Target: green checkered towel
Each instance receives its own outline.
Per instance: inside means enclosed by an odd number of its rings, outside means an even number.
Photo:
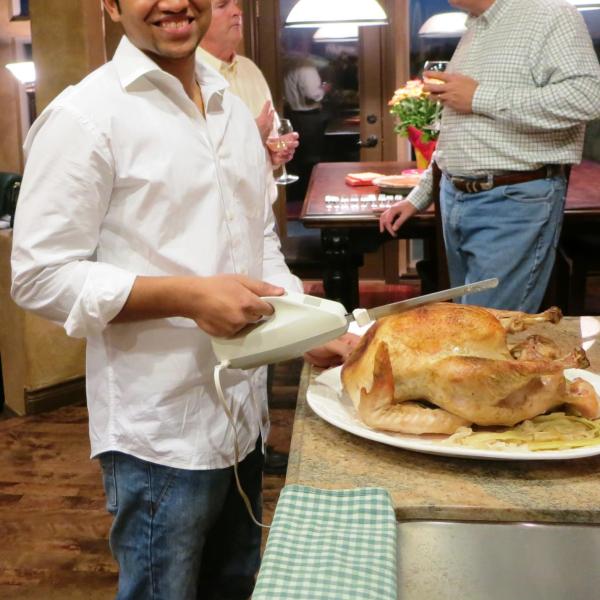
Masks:
[[[346,490],[326,490],[297,485],[284,487],[277,505],[264,556],[252,600],[395,600],[397,596],[396,587],[396,519],[388,491],[378,488],[362,488]]]

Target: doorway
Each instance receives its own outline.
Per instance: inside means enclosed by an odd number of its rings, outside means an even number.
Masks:
[[[388,16],[389,25],[357,28],[355,34],[342,39],[315,39],[317,28],[293,29],[285,28],[285,19],[297,0],[249,0],[245,7],[245,50],[256,62],[268,81],[278,113],[282,115],[290,110],[284,89],[284,78],[287,67],[285,56],[300,47],[305,48],[304,54],[316,67],[320,80],[326,84],[327,92],[320,102],[322,125],[320,143],[312,145],[312,162],[354,162],[409,160],[410,150],[405,140],[399,140],[394,132],[394,124],[387,105],[399,83],[408,79],[409,68],[408,37],[409,26],[408,11],[409,0],[380,0]],[[283,212],[289,217],[286,227],[289,236],[302,225],[294,220],[299,215],[310,175],[310,169],[290,164],[288,171],[300,174],[300,182],[286,187]],[[370,264],[361,276],[385,279],[389,282],[397,281],[399,276],[398,243],[385,245],[387,257],[381,255],[369,257]],[[401,256],[400,264],[407,262]]]

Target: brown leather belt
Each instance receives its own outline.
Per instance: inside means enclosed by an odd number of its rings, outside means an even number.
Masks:
[[[446,176],[459,191],[470,193],[476,193],[490,190],[496,187],[523,183],[539,179],[551,178],[566,174],[566,165],[546,165],[538,169],[530,171],[512,171],[501,174],[472,178],[453,176],[446,174]]]

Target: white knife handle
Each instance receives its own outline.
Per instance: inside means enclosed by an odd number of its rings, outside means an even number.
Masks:
[[[362,327],[369,324],[372,320],[369,315],[367,310],[363,308],[358,308],[353,310],[352,314],[357,324]]]

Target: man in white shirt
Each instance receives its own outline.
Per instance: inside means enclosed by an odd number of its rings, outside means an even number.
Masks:
[[[214,68],[229,84],[229,91],[239,97],[246,105],[255,119],[262,140],[269,152],[273,166],[278,167],[291,159],[298,144],[298,134],[295,132],[281,136],[286,140],[285,149],[273,151],[266,144],[267,138],[277,136],[277,128],[271,93],[266,80],[262,73],[252,60],[237,53],[243,37],[243,28],[242,23],[243,15],[240,0],[212,0],[212,15],[211,22],[197,49],[197,59]],[[287,467],[287,455],[274,450],[273,446],[266,444],[263,469],[267,474],[285,474]],[[271,194],[274,202],[277,197],[277,190],[274,178],[270,177]]]
[[[121,22],[126,33],[113,60],[59,95],[36,120],[25,142],[27,161],[16,217],[13,244],[13,298],[21,306],[62,324],[69,335],[87,338],[87,388],[92,456],[101,459],[108,509],[114,516],[109,543],[120,568],[118,599],[248,598],[259,562],[260,530],[250,520],[233,482],[234,432],[216,395],[212,375],[216,361],[208,335],[228,336],[273,310],[261,297],[302,289],[285,265],[275,233],[266,175],[270,167],[251,115],[216,72],[195,61],[195,48],[210,22],[210,0],[103,0],[112,19]],[[235,421],[240,453],[239,477],[256,513],[260,517],[261,453],[258,447],[268,432],[263,370],[252,372],[225,370],[221,381]],[[350,348],[343,342],[336,342],[311,357],[327,362]]]
[[[283,67],[284,73],[283,88],[286,105],[286,113],[295,129],[300,134],[300,145],[291,163],[292,168],[300,177],[298,184],[292,187],[290,194],[291,200],[303,200],[312,169],[321,159],[325,137],[326,118],[322,109],[322,102],[330,86],[322,82],[321,77],[310,55],[312,37],[308,34],[294,30],[289,43],[291,47],[285,58]]]

